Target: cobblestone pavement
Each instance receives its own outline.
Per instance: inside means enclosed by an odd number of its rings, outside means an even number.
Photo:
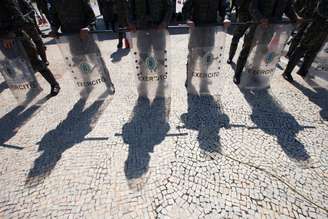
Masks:
[[[45,92],[27,108],[17,107],[13,97],[0,78],[0,218],[238,218],[328,218],[328,129],[327,116],[328,110],[327,91],[312,87],[298,77],[293,85],[286,82],[281,78],[279,68],[270,90],[253,92],[241,91],[232,82],[233,69],[224,64],[219,95],[202,97],[188,96],[184,87],[187,46],[187,34],[172,35],[171,72],[173,77],[171,99],[150,102],[141,99],[137,100],[136,89],[128,51],[113,51],[117,41],[104,42],[102,47],[117,93],[104,101],[81,100],[73,85],[70,75],[66,70],[59,51],[52,41],[48,41],[48,52],[52,68],[63,89],[58,97],[47,100],[41,98],[47,94],[49,88],[42,77],[37,76]],[[169,112],[169,120],[164,118]]]

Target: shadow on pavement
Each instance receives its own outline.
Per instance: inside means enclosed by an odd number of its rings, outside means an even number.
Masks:
[[[316,86],[315,82],[312,81],[310,84],[315,91],[313,91],[310,89],[305,87],[298,83],[299,82],[294,81],[292,84],[306,96],[308,97],[311,102],[315,104],[321,108],[320,115],[322,119],[327,121],[328,119],[328,90],[321,88],[318,86]]]
[[[265,132],[265,133],[276,137],[279,144],[286,155],[290,158],[299,161],[307,161],[310,157],[303,144],[297,140],[296,136],[298,132],[304,129],[296,120],[292,115],[284,111],[280,105],[268,91],[269,90],[241,90],[246,100],[252,108],[251,120],[256,124],[258,128]]]
[[[41,183],[51,172],[61,158],[62,154],[68,149],[86,140],[85,136],[87,136],[92,130],[110,101],[101,100],[96,101],[86,108],[85,107],[87,99],[85,98],[79,100],[70,111],[65,119],[54,129],[45,134],[42,138],[40,142],[38,142],[39,146],[38,151],[42,152],[40,156],[35,160],[32,168],[29,172],[25,184],[29,186],[35,186]],[[104,138],[98,138],[101,140]]]
[[[220,137],[219,132],[222,127],[229,127],[230,120],[228,116],[222,112],[218,103],[214,96],[208,95],[200,96],[196,95],[188,94],[188,113],[181,115],[181,121],[185,124],[185,128],[198,131],[198,135],[197,139],[199,143],[201,149],[208,152],[220,152],[221,150]]]
[[[51,98],[49,95],[40,100],[35,104],[27,108],[25,106],[21,106],[21,105],[16,107],[11,111],[9,112],[0,119],[0,147],[4,147],[8,148],[21,150],[23,147],[5,144],[5,142],[6,142],[16,135],[19,129],[31,119],[47,100]]]
[[[160,98],[155,98],[151,104],[149,99],[145,97],[139,97],[133,110],[133,114],[131,120],[123,126],[123,139],[125,143],[129,145],[128,157],[125,163],[124,172],[130,186],[133,186],[134,181],[144,176],[148,172],[150,159],[155,146],[160,144],[165,138],[170,129],[167,119],[166,112],[170,104],[170,99]]]
[[[2,93],[6,88],[7,90],[8,86],[6,82],[5,81],[1,83],[0,86],[0,93]]]
[[[114,64],[114,62],[118,62],[121,61],[122,57],[127,56],[129,54],[130,50],[131,49],[124,48],[126,49],[118,49],[114,52],[111,55],[111,59],[113,60],[111,60]]]

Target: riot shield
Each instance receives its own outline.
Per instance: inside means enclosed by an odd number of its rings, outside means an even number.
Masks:
[[[189,49],[187,69],[187,79],[186,84],[188,93],[201,95],[212,94],[218,94],[220,86],[220,74],[222,70],[223,56],[225,45],[225,37],[226,35],[223,27],[215,26],[209,27],[196,27],[190,29],[190,36],[188,49]]]
[[[252,44],[252,48],[245,67],[245,70],[242,75],[240,87],[252,89],[264,89],[270,87],[270,81],[276,69],[276,65],[277,65],[282,55],[284,47],[285,47],[290,36],[293,26],[290,24],[272,24],[267,28],[265,28],[260,26],[256,29]]]
[[[151,98],[158,97],[170,97],[170,85],[171,87],[170,78],[170,60],[169,55],[170,41],[169,35],[167,30],[140,30],[132,33],[133,51],[132,56],[133,66],[134,72],[136,77],[137,89],[139,96],[143,96]]]
[[[82,40],[79,35],[72,35],[62,36],[57,40],[57,44],[64,58],[68,68],[75,82],[76,87],[82,98],[87,98],[91,96],[97,96],[100,100],[105,98],[106,96],[114,94],[115,91],[114,86],[111,80],[109,72],[103,59],[97,44],[98,40],[96,35],[90,34],[86,39]]]
[[[314,81],[318,86],[328,89],[328,42],[326,42],[323,46],[321,50],[318,54],[310,70],[309,71],[309,76],[308,78]]]
[[[38,83],[34,74],[34,71],[26,54],[23,46],[20,40],[16,39],[13,44],[13,47],[9,49],[5,48],[2,40],[0,40],[0,71],[6,81],[7,84],[18,103],[18,104],[23,105],[27,104],[42,91],[42,90]]]

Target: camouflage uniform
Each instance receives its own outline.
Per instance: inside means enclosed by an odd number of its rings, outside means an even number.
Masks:
[[[30,36],[33,41],[42,60],[46,63],[48,63],[46,53],[46,48],[40,35],[38,29],[37,25],[34,20],[34,9],[32,5],[28,2],[25,0],[18,0],[19,6],[20,9],[26,19],[30,24],[25,26],[24,31]]]
[[[111,27],[114,32],[116,30],[115,26],[117,18],[114,13],[114,0],[102,0],[98,2],[101,2],[101,9],[106,29],[109,29],[109,25],[111,24]]]
[[[117,21],[119,26],[123,27],[127,27],[128,25],[128,1],[126,0],[114,0],[114,13],[117,14]]]
[[[304,60],[302,65],[298,73],[300,75],[304,77],[307,75],[308,71],[312,64],[316,56],[327,39],[328,35],[328,0],[318,0],[318,6],[316,10],[314,15],[313,20],[307,27],[301,40],[294,52],[291,56],[288,64],[283,74],[286,80],[291,81],[293,80],[291,76],[292,71],[299,61],[304,54]]]
[[[30,38],[24,31],[24,30],[29,28],[31,24],[29,20],[21,13],[17,0],[0,0],[0,38],[8,39],[12,38],[16,36],[20,37],[23,46],[31,64],[35,71],[40,72],[43,77],[48,81],[52,88],[59,86],[56,80],[51,72],[47,67],[43,61],[39,60],[37,50],[32,42]]]
[[[297,11],[298,15],[299,15],[305,19],[312,19],[318,2],[318,0],[305,1],[303,0],[298,0],[295,4],[295,8],[297,8]],[[291,40],[289,50],[287,54],[287,57],[290,57],[295,50],[299,43],[306,29],[309,25],[309,23],[304,23],[300,25],[299,25],[296,31],[296,33]]]
[[[218,23],[218,15],[217,17],[218,11],[222,22],[225,18],[230,20],[230,4],[228,0],[187,0],[184,4],[182,12],[184,19],[186,19],[190,20],[194,22],[196,26],[210,25],[214,25]]]
[[[129,18],[129,23],[135,25],[139,29],[149,29],[156,28],[161,25],[166,26],[169,24],[172,13],[173,8],[172,7],[172,0],[128,0],[129,6],[129,13],[128,20]]]
[[[262,19],[268,19],[270,23],[280,22],[284,13],[293,21],[297,21],[297,15],[292,5],[293,0],[265,0],[267,1],[259,0],[251,0],[250,7],[250,13],[254,20],[258,22]],[[236,84],[240,84],[240,78],[245,65],[247,61],[248,56],[252,48],[252,42],[258,25],[253,25],[252,24],[245,37],[244,40],[243,48],[239,56],[235,72],[234,81]],[[266,38],[269,39],[270,34],[265,34]]]
[[[237,25],[236,29],[235,29],[230,48],[229,54],[229,58],[228,63],[231,62],[234,56],[237,49],[240,38],[242,37],[250,26],[250,24],[239,24],[241,25]],[[238,15],[237,17],[239,22],[243,23],[250,22],[252,18],[249,12],[249,8],[250,0],[238,0],[240,1],[236,1],[235,3],[237,7]]]
[[[213,25],[214,26],[219,23],[218,15],[218,11],[221,18],[221,22],[226,19],[230,21],[230,9],[229,5],[230,5],[229,1],[225,0],[187,0],[184,4],[182,11],[183,16],[185,20],[190,20],[194,22],[195,26],[209,26]],[[215,33],[213,29],[212,33],[207,32],[195,31],[191,31],[189,43],[189,49],[193,47],[211,47],[214,43],[214,35]]]
[[[96,20],[96,18],[91,6],[88,0],[56,0],[50,12],[53,20],[52,25],[52,31],[57,32],[61,28],[62,33],[79,33],[81,29],[88,27],[92,27]]]
[[[123,28],[128,26],[128,4],[127,0],[114,0],[114,4],[113,11],[117,20],[116,19],[116,24],[117,22],[119,28]],[[125,32],[123,32],[119,30],[118,33],[119,39],[119,43],[117,47],[120,48],[123,46],[123,38],[127,37],[126,36]],[[129,45],[125,45],[128,47],[129,47]]]

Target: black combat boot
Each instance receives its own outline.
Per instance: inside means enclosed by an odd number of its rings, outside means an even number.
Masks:
[[[238,45],[239,44],[231,44],[229,53],[229,57],[227,61],[228,64],[231,64],[237,49]]]
[[[58,95],[59,91],[60,91],[60,87],[58,83],[52,73],[48,68],[45,69],[40,71],[41,74],[50,85],[51,85],[51,89],[50,96],[54,96]]]

